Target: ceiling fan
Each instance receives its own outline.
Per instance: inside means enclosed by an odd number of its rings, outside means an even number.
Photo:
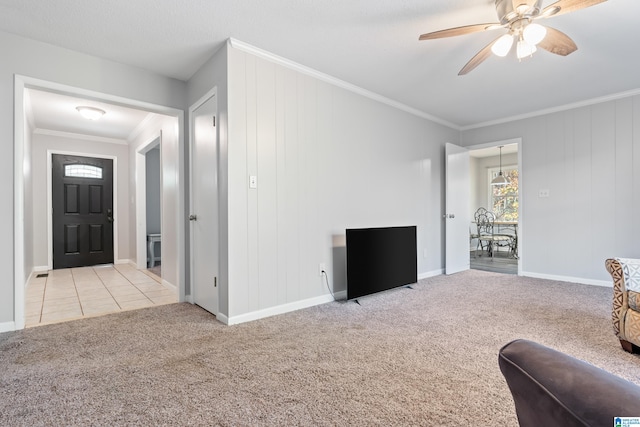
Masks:
[[[418,40],[429,40],[468,34],[488,30],[506,28],[509,32],[494,40],[477,53],[460,71],[457,75],[465,75],[474,69],[492,54],[503,57],[510,53],[515,43],[517,59],[522,59],[530,56],[537,50],[536,46],[555,54],[565,56],[577,50],[575,42],[567,35],[551,27],[540,25],[532,21],[572,12],[601,3],[607,0],[559,0],[546,7],[542,8],[543,0],[494,0],[499,22],[463,26],[422,34]]]

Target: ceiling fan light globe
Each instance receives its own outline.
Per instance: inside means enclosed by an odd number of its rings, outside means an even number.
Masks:
[[[519,40],[517,44],[517,50],[516,54],[518,59],[522,59],[531,56],[535,53],[537,49],[536,46],[528,43],[524,40]]]
[[[546,27],[535,23],[533,23],[526,26],[523,31],[523,37],[525,41],[531,45],[536,45],[542,41],[546,37],[547,31]]]
[[[492,51],[496,56],[503,57],[507,55],[511,49],[513,44],[514,38],[511,34],[505,34],[499,38],[495,41],[491,48]]]

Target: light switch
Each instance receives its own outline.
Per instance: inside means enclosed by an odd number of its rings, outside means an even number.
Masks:
[[[257,176],[251,175],[249,181],[249,187],[253,189],[256,189],[257,187]]]

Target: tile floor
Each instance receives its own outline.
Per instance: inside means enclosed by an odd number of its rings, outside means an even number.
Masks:
[[[29,281],[26,291],[26,327],[36,326],[89,317],[164,304],[174,303],[178,301],[176,293],[163,285],[157,276],[126,264],[100,266],[53,270],[48,272],[48,277],[34,277]]]

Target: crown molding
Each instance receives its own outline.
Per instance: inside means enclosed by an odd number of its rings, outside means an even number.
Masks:
[[[482,128],[516,121],[540,116],[579,108],[630,97],[633,96],[640,95],[640,88],[627,91],[581,101],[523,114],[475,124],[467,126],[462,126],[459,130],[464,131]]]
[[[37,128],[32,132],[35,134],[53,136],[65,138],[73,139],[96,142],[115,144],[122,145],[128,145],[128,140],[113,138],[80,134],[68,132],[52,130],[48,129]]]
[[[298,63],[233,38],[228,38],[228,45],[233,48],[237,49],[293,70],[310,76],[338,87],[390,106],[397,109],[442,125],[457,130],[461,130],[460,126],[424,112],[399,102],[352,84]]]
[[[145,117],[127,137],[127,141],[134,141],[146,128],[158,116],[154,113],[148,113]]]

